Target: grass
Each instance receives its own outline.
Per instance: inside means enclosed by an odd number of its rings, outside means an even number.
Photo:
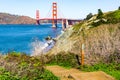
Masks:
[[[112,76],[117,80],[120,80],[120,76],[119,78],[120,74],[120,64],[108,63],[110,64],[101,63],[96,64],[91,66],[84,65],[86,66],[80,67],[80,70],[89,72],[96,71],[103,71]]]
[[[100,20],[97,22],[93,22],[90,24],[94,27],[96,27],[103,24],[112,24],[110,23],[115,24],[120,22],[120,10],[116,10],[116,11],[109,12],[104,14],[103,15],[100,19],[98,18],[94,19],[96,20]]]
[[[80,29],[83,24],[83,22],[80,23],[75,25],[74,25],[73,29],[75,32],[79,32]]]
[[[77,62],[76,55],[71,53],[67,53],[67,55],[65,52],[61,52],[61,55],[60,53],[56,55],[52,56],[54,57],[49,57],[50,61],[47,62],[48,67],[49,66],[54,65],[58,65],[63,67],[67,69],[74,68],[80,69],[80,70],[89,72],[96,71],[103,71],[108,74],[112,76],[117,80],[120,80],[120,76],[119,78],[120,72],[120,66],[119,62],[117,62],[119,58],[118,57],[120,56],[116,57],[116,55],[120,55],[118,54],[120,53],[116,52],[113,54],[109,56],[109,61],[106,62],[108,63],[103,63],[101,62],[93,65],[89,65],[88,67],[88,65],[80,66]]]
[[[81,29],[89,26],[84,26],[84,25],[87,21],[76,24],[73,28],[74,32],[71,37],[71,38],[74,37],[74,36],[79,38],[75,45],[71,45],[74,46],[74,47],[71,48],[77,51],[79,51],[75,53],[79,53],[80,52],[78,48],[81,48],[81,45],[84,38],[85,46],[85,50],[86,56],[85,54],[86,62],[86,63],[91,64],[93,65],[89,66],[86,65],[81,68],[80,69],[84,71],[103,71],[112,76],[118,80],[120,80],[120,64],[118,63],[120,59],[118,55],[119,53],[117,55],[109,57],[111,55],[109,54],[114,54],[115,49],[118,49],[119,45],[120,37],[119,38],[120,31],[119,27],[120,17],[120,10],[117,10],[112,12],[105,14],[104,13],[102,18],[98,23],[92,24],[92,20],[91,23],[88,25],[94,25],[94,27],[90,27],[90,29],[82,30]],[[62,66],[68,68],[74,67],[79,68],[78,66],[79,66],[76,59],[75,55],[66,54],[65,52],[60,54],[52,56],[47,64],[52,65],[57,65]],[[104,62],[107,60],[108,60],[109,63],[99,63],[98,62],[102,61],[101,60]],[[78,31],[80,34],[81,35],[77,35]],[[109,62],[110,61],[117,61],[115,62]],[[94,19],[97,20],[99,19]],[[77,39],[72,39],[75,40]],[[98,63],[98,64],[94,64],[97,63]],[[94,20],[93,21],[94,23]],[[75,49],[74,48],[75,46]]]
[[[3,80],[59,80],[59,78],[55,76],[49,71],[44,68],[45,65],[43,61],[42,63],[43,60],[40,58],[29,56],[28,56],[25,54],[14,52],[12,52],[10,53],[4,57],[0,58],[0,79]]]
[[[59,78],[53,75],[52,72],[48,71],[48,70],[45,70],[43,73],[37,76],[35,76],[30,78],[28,76],[19,77],[17,74],[16,75],[14,75],[11,72],[7,71],[5,69],[2,68],[0,68],[0,80],[60,80]],[[33,73],[33,75],[35,74]],[[39,71],[38,72],[39,72]],[[39,74],[39,73],[38,74]]]
[[[104,16],[104,17],[108,19],[107,23],[116,23],[120,22],[120,10],[116,10],[116,11],[110,13]]]
[[[5,80],[9,80],[7,79],[14,80],[53,80],[60,80],[50,72],[48,70],[44,69],[45,64],[42,58],[31,57],[24,54],[13,52],[12,52],[7,55],[6,55],[4,59],[1,59],[0,57],[0,79]],[[75,48],[77,49],[78,53],[80,52],[78,49],[78,48],[82,48],[80,47],[81,43],[80,42],[85,38],[86,41],[85,41],[87,45],[86,46],[86,52],[89,57],[87,60],[90,64],[92,62],[96,62],[98,61],[94,59],[97,57],[97,58],[101,58],[99,57],[104,56],[100,54],[108,54],[106,55],[110,54],[105,52],[110,52],[106,49],[110,50],[114,48],[115,47],[116,49],[116,44],[113,43],[118,43],[119,46],[119,39],[118,41],[119,35],[119,30],[117,29],[118,25],[106,25],[89,29],[85,31],[81,30],[83,27],[87,27],[85,26],[83,26],[85,22],[84,21],[79,24],[75,25],[74,29],[73,27],[74,33],[74,35],[77,35],[78,32],[81,31],[79,36],[80,41],[76,44],[80,46],[76,46],[75,44]],[[60,52],[59,54],[51,56],[50,57],[46,56],[46,58],[49,60],[45,63],[47,63],[47,65],[58,65],[63,67],[69,69],[73,67],[75,68],[79,68],[84,71],[98,71],[100,70],[105,72],[116,78],[118,80],[120,80],[120,76],[119,78],[120,72],[120,64],[117,64],[113,62],[109,63],[110,64],[101,63],[90,66],[88,66],[86,65],[81,68],[79,65],[78,59],[77,59],[75,54],[70,53]],[[103,18],[107,19],[107,22],[105,23],[101,21],[94,25],[108,24],[111,23],[116,23],[120,22],[120,10],[118,10],[104,15]],[[111,61],[115,61],[114,60],[118,61],[119,57],[111,57]],[[114,32],[115,36],[111,36]],[[102,49],[100,48],[102,45]],[[89,52],[92,51],[91,53]],[[111,45],[112,43],[112,47]],[[94,57],[92,56],[96,56]],[[106,59],[105,57],[104,59]],[[91,58],[91,62],[90,60]],[[106,27],[107,26],[109,27]],[[111,27],[112,26],[114,27]],[[94,54],[95,53],[97,54]]]
[[[58,65],[63,67],[69,69],[73,67],[77,67],[79,65],[77,61],[76,56],[75,54],[71,53],[67,52],[69,53],[62,52],[58,53],[60,54],[54,55],[51,57],[49,57],[50,60],[45,64],[50,65]]]

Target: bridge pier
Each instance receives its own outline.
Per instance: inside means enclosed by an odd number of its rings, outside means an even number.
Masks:
[[[57,27],[57,20],[52,20],[52,27],[55,28]]]
[[[39,10],[36,10],[36,25],[40,25],[39,16]]]
[[[62,22],[62,29],[64,30],[72,26],[68,19],[63,19]]]
[[[69,23],[67,19],[66,20],[66,28],[69,28]]]
[[[64,19],[62,19],[62,30],[64,31],[66,28],[66,20]]]

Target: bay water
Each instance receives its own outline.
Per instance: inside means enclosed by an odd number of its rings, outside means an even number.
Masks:
[[[14,25],[16,24],[12,25],[11,24],[9,25],[0,25],[0,54],[8,54],[6,53],[14,51],[18,52],[22,52],[29,55],[32,54],[32,51],[35,46],[37,46],[37,43],[36,45],[34,44],[33,46],[33,43],[37,42],[35,41],[39,41],[43,43],[47,42],[45,40],[45,38],[48,36],[50,36],[54,38],[58,36],[61,32],[61,23],[60,25],[59,23],[57,28],[52,28],[52,24],[48,24],[34,25]]]

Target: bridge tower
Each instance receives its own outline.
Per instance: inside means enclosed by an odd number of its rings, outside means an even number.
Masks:
[[[57,3],[55,2],[53,2],[52,7],[52,18],[53,16],[52,21],[52,27],[55,28],[57,27]]]
[[[39,17],[40,18],[39,14],[39,10],[36,10],[36,24],[39,25],[40,24],[39,19],[40,21]]]

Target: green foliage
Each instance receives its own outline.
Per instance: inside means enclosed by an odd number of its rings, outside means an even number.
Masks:
[[[50,72],[44,69],[45,64],[43,63],[41,58],[40,57],[36,58],[38,57],[32,57],[25,54],[20,54],[22,53],[18,54],[17,52],[12,52],[7,55],[6,56],[4,59],[4,64],[2,65],[0,65],[0,67],[4,67],[2,68],[0,68],[0,79],[5,80],[60,80]]]
[[[119,5],[118,10],[120,10],[120,6]]]
[[[48,80],[60,80],[60,79],[52,74],[53,73],[47,70],[45,70],[45,71],[41,76],[40,75],[41,79]]]
[[[101,19],[97,22],[93,22],[91,25],[95,27],[99,26],[100,25],[106,23]]]
[[[109,19],[107,21],[107,23],[115,23],[113,24],[120,22],[120,10],[116,10],[116,11],[110,13],[105,16],[105,18]]]
[[[14,75],[10,73],[11,72],[4,70],[6,69],[0,68],[0,80],[61,80],[59,78],[53,75],[50,71],[46,70],[41,74],[40,73],[39,75],[40,71],[35,70],[37,71],[34,70],[34,73],[30,75],[27,75],[20,77],[19,78],[18,74]],[[37,74],[36,76],[32,76],[31,75],[34,75]],[[31,76],[32,77],[28,77],[30,76]]]
[[[110,63],[120,64],[120,50],[115,50],[115,52],[109,56],[108,61]],[[120,67],[119,68],[120,70]]]
[[[3,68],[0,68],[0,80],[9,80],[7,79],[12,80],[20,80],[15,76],[11,76],[11,73],[7,71]]]
[[[103,17],[103,13],[101,9],[98,9],[98,14],[97,18],[100,19]]]
[[[118,80],[120,80],[120,76],[119,78],[120,73],[120,69],[117,68],[120,67],[120,64],[116,64],[112,63],[108,64],[103,63],[99,63],[91,66],[84,65],[83,67],[79,68],[84,71],[103,71],[107,73],[108,74],[109,74],[114,77]]]
[[[51,56],[53,57],[47,57],[51,59],[47,62],[47,64],[52,65],[57,65],[62,66],[68,68],[74,67],[78,67],[79,65],[76,58],[76,55],[72,53],[68,53],[62,52],[56,55]]]
[[[104,14],[100,11],[102,10],[98,10],[98,14],[97,19],[98,21],[97,22],[93,22],[91,25],[95,27],[100,25],[103,24],[112,24],[110,23],[115,24],[120,22],[120,10],[118,10],[111,12],[108,13],[103,15]]]
[[[86,20],[88,20],[94,16],[92,15],[94,14],[90,13],[86,16]]]
[[[83,24],[83,22],[81,22],[81,23],[74,25],[73,29],[75,33],[78,32]]]
[[[9,55],[16,56],[17,57],[21,55],[21,54],[22,53],[18,52],[13,51],[13,52],[8,53],[8,55],[11,54]]]

